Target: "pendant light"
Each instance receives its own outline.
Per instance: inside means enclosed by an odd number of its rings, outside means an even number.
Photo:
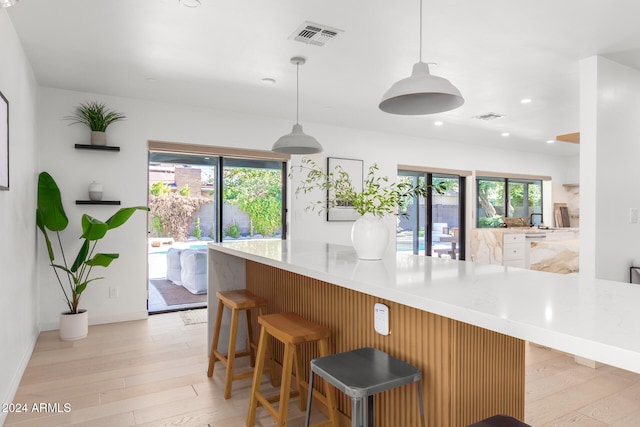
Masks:
[[[7,8],[16,4],[19,0],[0,0],[0,6],[4,8]]]
[[[290,61],[296,66],[296,122],[293,126],[292,132],[279,138],[272,147],[272,151],[280,153],[291,154],[313,154],[321,152],[323,149],[319,142],[313,137],[304,133],[302,127],[298,122],[299,110],[299,66],[305,64],[306,60],[304,57],[292,57]]]
[[[438,113],[454,109],[463,105],[465,101],[460,92],[450,81],[444,78],[429,74],[429,64],[422,62],[422,0],[420,0],[420,45],[419,62],[414,65],[411,76],[397,82],[385,93],[378,107],[383,111],[391,114],[408,115],[420,115]]]

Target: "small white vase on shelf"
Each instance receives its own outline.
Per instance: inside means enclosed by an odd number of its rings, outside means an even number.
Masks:
[[[389,239],[389,232],[384,220],[381,218],[369,213],[366,213],[354,222],[352,229],[351,236],[352,243],[359,259],[366,260],[378,260],[382,259],[388,245]]]
[[[103,188],[102,184],[95,181],[93,181],[89,186],[88,191],[89,195],[89,199],[92,201],[98,201],[102,200],[103,190]]]

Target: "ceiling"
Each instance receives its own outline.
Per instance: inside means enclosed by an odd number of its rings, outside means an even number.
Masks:
[[[438,63],[430,72],[448,79],[462,91],[467,103],[453,111],[425,116],[396,116],[381,112],[377,106],[384,92],[398,79],[409,76],[419,57],[419,0],[304,0],[202,0],[199,8],[186,8],[174,0],[23,0],[7,10],[41,86],[237,111],[295,120],[296,71],[289,59],[300,54],[308,59],[300,69],[300,121],[311,135],[316,122],[534,152],[568,155],[578,155],[579,145],[563,142],[545,143],[557,135],[579,131],[579,60],[598,54],[635,68],[640,68],[640,3],[636,0],[541,0],[533,2],[506,0],[424,0],[422,61]],[[288,39],[305,20],[343,30],[321,48]],[[484,122],[473,117],[492,112],[504,117]],[[275,79],[275,83],[264,83],[263,78]],[[533,102],[520,103],[526,97]]]

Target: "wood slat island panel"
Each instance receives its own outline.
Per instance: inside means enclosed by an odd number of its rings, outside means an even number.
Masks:
[[[422,369],[427,426],[432,427],[463,426],[498,413],[508,414],[520,419],[524,419],[524,341],[505,335],[312,278],[253,261],[246,260],[246,288],[268,299],[268,312],[293,311],[310,320],[324,325],[332,329],[331,351],[338,352],[369,346],[379,348]],[[415,386],[388,391],[375,397],[376,426],[419,426]],[[390,307],[390,336],[377,335],[373,327],[373,305],[379,301]],[[305,361],[317,356],[314,346],[303,349]],[[339,402],[341,412],[350,415],[350,404],[345,398]]]

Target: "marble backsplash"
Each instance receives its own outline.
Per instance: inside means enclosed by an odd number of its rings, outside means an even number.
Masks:
[[[489,264],[503,265],[503,238],[506,233],[524,234],[530,237],[525,242],[526,261],[525,267],[534,270],[564,274],[577,273],[579,269],[579,230],[575,228],[568,228],[549,230],[525,227],[521,228],[515,228],[497,228],[473,229],[471,233],[470,246],[470,259],[474,262]]]

